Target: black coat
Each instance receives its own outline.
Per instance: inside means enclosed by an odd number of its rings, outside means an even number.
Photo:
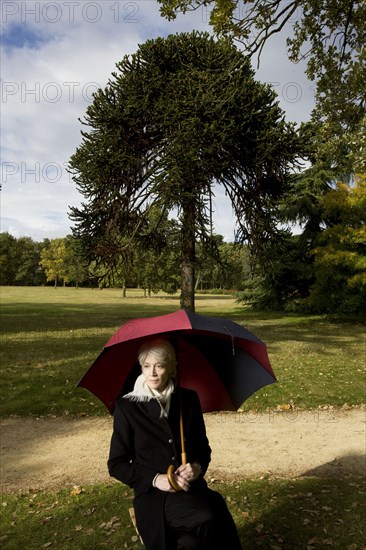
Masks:
[[[168,419],[161,417],[161,407],[155,399],[141,402],[125,398],[118,399],[114,413],[114,429],[112,437],[108,465],[110,475],[134,489],[135,495],[134,506],[138,528],[147,549],[165,550],[168,546],[163,510],[166,493],[151,486],[156,473],[166,473],[170,463],[177,467],[181,464],[181,451],[179,421],[179,399],[177,393],[172,394]],[[191,463],[198,462],[202,469],[202,475],[195,481],[191,483],[190,491],[201,493],[208,489],[203,477],[210,461],[211,454],[198,395],[192,390],[180,389],[182,403],[187,461]]]

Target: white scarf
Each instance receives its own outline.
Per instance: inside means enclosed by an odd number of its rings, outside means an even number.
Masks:
[[[133,391],[123,396],[125,398],[136,401],[148,401],[152,399],[156,399],[160,405],[161,411],[160,417],[167,417],[169,412],[171,396],[174,390],[174,381],[170,378],[167,385],[163,391],[156,390],[149,387],[143,374],[140,374],[136,380]]]

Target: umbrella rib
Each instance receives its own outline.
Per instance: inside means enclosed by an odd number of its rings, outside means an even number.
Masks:
[[[226,326],[225,325],[224,329],[229,335],[231,337],[232,349],[233,356],[235,356],[235,336],[228,330]]]

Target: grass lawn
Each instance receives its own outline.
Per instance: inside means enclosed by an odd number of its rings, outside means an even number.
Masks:
[[[365,548],[366,532],[365,524],[366,510],[366,482],[361,480],[317,479],[300,479],[296,480],[256,480],[233,484],[215,484],[211,487],[224,494],[235,521],[244,549],[294,550],[298,549],[315,550],[334,548],[340,550],[361,550]],[[56,548],[60,550],[87,550],[107,548],[113,550],[142,548],[129,519],[128,510],[132,501],[132,492],[119,484],[88,487],[79,494],[77,489],[53,493],[28,493],[21,496],[3,495],[1,501],[0,543],[2,548],[16,550],[22,548],[38,550],[42,548]]]
[[[40,287],[1,287],[2,306],[0,403],[2,416],[17,415],[105,415],[105,408],[88,391],[74,387],[102,349],[105,343],[119,326],[129,319],[165,314],[179,309],[179,297],[159,295],[149,299],[143,298],[143,291],[129,290],[127,299],[122,299],[120,289],[91,290],[87,289]],[[255,313],[237,304],[233,298],[222,296],[197,295],[196,308],[198,313],[228,317],[250,329],[268,345],[269,356],[279,382],[264,388],[249,399],[242,408],[262,411],[284,406],[305,409],[327,406],[359,405],[364,402],[366,386],[365,379],[366,340],[364,325],[332,322],[321,316],[308,316]]]
[[[41,288],[1,287],[1,364],[0,391],[1,416],[94,415],[107,415],[103,406],[88,391],[74,387],[115,330],[126,321],[133,318],[165,314],[179,309],[179,297],[160,294],[149,299],[143,298],[143,291],[128,291],[128,298],[122,299],[121,290],[101,290],[45,287]],[[203,314],[228,317],[245,326],[267,343],[269,354],[278,382],[259,391],[244,404],[243,409],[259,411],[280,408],[310,409],[324,407],[358,406],[365,401],[365,370],[366,342],[364,326],[356,323],[333,322],[322,316],[310,316],[257,313],[237,304],[233,298],[222,296],[197,295],[196,311]],[[244,548],[317,550],[321,549],[366,550],[366,491],[365,480],[351,478],[339,479],[301,478],[297,479],[261,479],[232,484],[213,484],[225,497],[236,521]],[[0,546],[7,549],[25,549],[56,548],[61,550],[141,548],[127,516],[133,493],[122,485],[113,483],[109,485],[87,487],[83,490],[9,495],[1,495]]]

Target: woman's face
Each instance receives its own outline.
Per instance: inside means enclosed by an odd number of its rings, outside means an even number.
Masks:
[[[169,377],[169,371],[166,365],[162,364],[153,353],[149,352],[147,355],[142,365],[142,374],[144,375],[146,382],[151,389],[162,391],[166,387]]]

